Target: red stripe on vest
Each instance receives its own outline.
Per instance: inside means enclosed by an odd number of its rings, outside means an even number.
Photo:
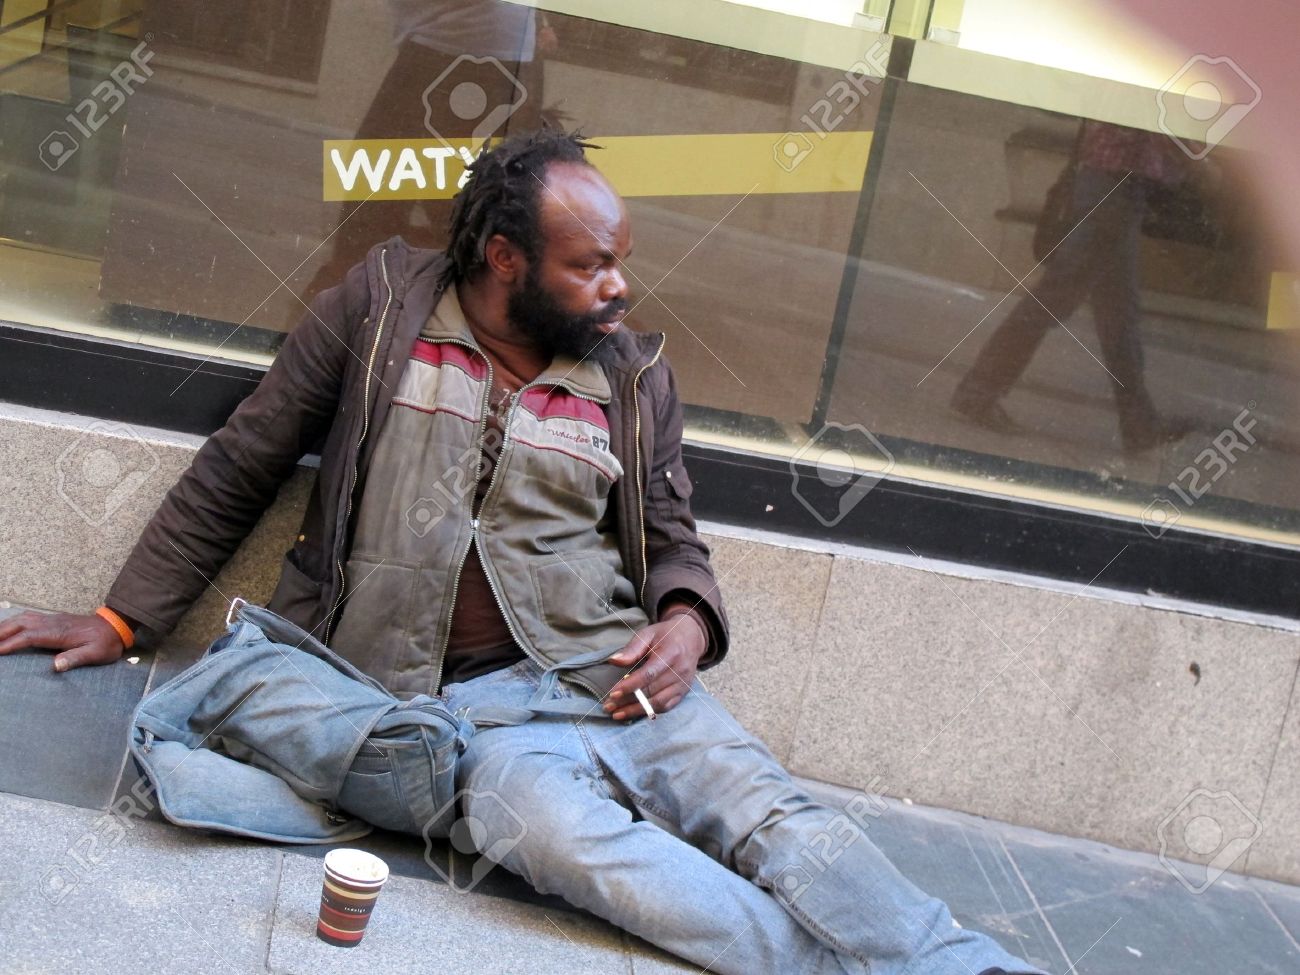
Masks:
[[[564,418],[587,422],[606,432],[610,429],[604,410],[600,404],[572,394],[558,386],[544,386],[528,389],[521,400],[521,404],[540,420]]]
[[[485,361],[460,344],[452,342],[430,342],[417,338],[412,347],[411,357],[436,367],[446,364],[457,367],[476,380],[484,380],[487,376],[487,365]]]

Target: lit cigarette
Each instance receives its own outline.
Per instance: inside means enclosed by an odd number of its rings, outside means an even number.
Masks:
[[[653,720],[656,716],[656,713],[649,700],[644,693],[641,688],[634,688],[634,694],[648,717]]]

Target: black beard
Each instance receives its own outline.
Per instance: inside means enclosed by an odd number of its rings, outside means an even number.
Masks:
[[[599,361],[606,361],[613,351],[612,344],[604,341],[609,335],[595,327],[609,321],[627,308],[626,298],[618,298],[608,304],[602,312],[596,314],[574,315],[564,310],[552,294],[543,287],[530,267],[520,288],[508,296],[507,314],[513,325],[550,356],[565,355],[580,360],[592,355]]]

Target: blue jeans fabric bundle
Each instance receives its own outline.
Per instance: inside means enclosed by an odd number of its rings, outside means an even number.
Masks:
[[[335,843],[367,835],[373,826],[444,839],[456,815],[454,807],[456,765],[477,725],[521,724],[537,713],[586,713],[590,707],[570,698],[548,702],[560,670],[587,665],[593,655],[575,658],[545,672],[547,679],[525,707],[450,710],[442,699],[422,694],[404,702],[293,623],[266,609],[236,600],[227,632],[212,643],[200,661],[143,698],[131,722],[130,751],[154,788],[162,815],[175,824],[289,843]]]

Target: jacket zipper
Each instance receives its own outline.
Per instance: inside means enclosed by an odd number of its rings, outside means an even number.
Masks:
[[[651,360],[639,369],[634,378],[632,386],[635,418],[634,432],[637,496],[639,519],[641,566],[642,577],[639,593],[639,600],[644,608],[645,588],[648,573],[646,551],[646,537],[643,490],[640,457],[641,448],[640,441],[640,416],[637,389],[641,375],[657,362],[666,344],[666,334],[662,334],[659,346]]]
[[[355,448],[355,454],[343,528],[345,539],[348,527],[358,475],[360,452],[367,434],[370,414],[369,401],[369,387],[378,348],[393,295],[386,266],[386,248],[381,251],[381,270],[384,284],[388,292],[378,324],[367,367],[363,390],[362,410],[363,414],[363,427]],[[345,595],[346,583],[344,567],[340,558],[336,555],[336,564],[339,576],[339,591],[330,613],[323,641],[328,646],[328,640],[337,622],[337,612]]]

